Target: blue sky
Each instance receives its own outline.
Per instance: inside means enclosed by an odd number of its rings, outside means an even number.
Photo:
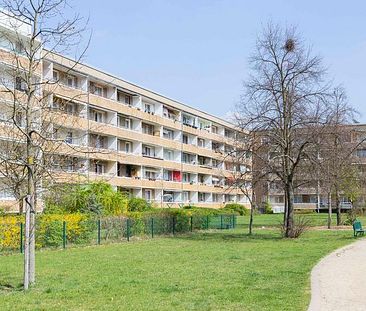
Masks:
[[[132,1],[116,0],[73,0],[75,11],[90,18],[89,27],[93,29],[93,37],[85,59],[87,63],[125,79],[187,104],[206,111],[218,116],[225,117],[234,106],[243,90],[242,85],[248,74],[248,58],[253,50],[257,33],[268,20],[285,25],[295,25],[317,54],[323,57],[325,65],[329,68],[329,78],[346,88],[350,103],[363,114],[358,120],[366,123],[366,54],[366,1],[313,0],[301,1],[280,0],[275,1],[193,0],[136,0]]]

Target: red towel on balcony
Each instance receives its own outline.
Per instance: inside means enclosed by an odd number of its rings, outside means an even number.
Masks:
[[[181,180],[181,172],[179,171],[173,171],[173,181],[180,182]]]

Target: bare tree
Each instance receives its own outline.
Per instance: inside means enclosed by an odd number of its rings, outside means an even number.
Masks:
[[[249,202],[250,206],[250,214],[248,230],[248,234],[251,235],[253,231],[254,214],[256,207],[256,195],[255,190],[258,183],[262,181],[264,177],[263,172],[260,166],[254,165],[253,160],[253,154],[257,153],[258,140],[255,133],[246,133],[243,131],[237,133],[234,144],[234,148],[224,156],[224,161],[230,163],[233,169],[222,173],[225,178],[229,187],[229,191],[238,189],[246,198]]]
[[[328,228],[331,228],[332,200],[332,194],[334,194],[337,213],[337,225],[341,225],[341,211],[342,207],[341,194],[345,194],[347,183],[354,184],[358,177],[356,172],[357,168],[357,159],[354,154],[362,141],[354,139],[355,129],[349,125],[354,122],[356,111],[348,104],[345,92],[342,88],[336,88],[328,97],[329,106],[327,123],[318,139],[318,151],[317,164],[318,177],[325,193],[327,197],[328,211]]]
[[[294,216],[294,202],[295,176],[299,172],[301,165],[307,157],[307,153],[314,147],[319,129],[326,121],[327,103],[324,98],[328,91],[328,86],[323,83],[325,71],[319,57],[312,56],[311,49],[305,46],[302,39],[293,28],[282,29],[281,27],[269,24],[258,39],[255,52],[250,60],[252,67],[252,74],[245,84],[246,91],[239,106],[238,111],[241,127],[260,134],[262,152],[257,152],[267,176],[274,176],[281,182],[285,195],[284,234],[287,238],[293,236]]]
[[[59,80],[42,80],[42,69],[43,61],[52,53],[73,53],[81,41],[84,28],[80,26],[82,21],[80,16],[67,17],[65,12],[68,7],[67,0],[2,0],[1,5],[3,9],[2,17],[8,25],[8,29],[0,31],[1,40],[7,44],[4,54],[7,65],[2,67],[2,86],[1,90],[4,109],[5,120],[1,123],[2,137],[2,152],[0,156],[0,171],[9,187],[19,201],[25,200],[25,232],[24,289],[28,289],[30,284],[35,283],[35,215],[38,208],[40,190],[46,186],[53,172],[56,157],[61,157],[60,153],[71,157],[74,149],[68,145],[64,137],[56,137],[54,129],[54,120],[60,121],[60,115],[53,112],[51,102],[53,89],[57,87]]]

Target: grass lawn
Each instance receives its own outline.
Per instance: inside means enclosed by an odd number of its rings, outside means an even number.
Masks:
[[[124,243],[63,250],[45,250],[37,253],[38,280],[36,286],[25,295],[21,290],[6,289],[5,283],[19,288],[22,275],[22,257],[18,254],[0,257],[0,285],[0,310],[199,310],[306,310],[310,298],[309,285],[310,271],[319,259],[334,249],[354,241],[351,231],[310,231],[297,240],[280,239],[278,231],[257,229],[252,237],[246,236],[246,229],[238,228],[233,230],[202,232],[189,235]]]
[[[276,227],[280,226],[283,221],[283,214],[259,214],[254,216],[254,220],[253,227]],[[327,226],[327,221],[328,217],[327,213],[312,213],[310,214],[296,214],[296,216],[306,217],[306,218],[310,219],[310,226]],[[237,220],[239,225],[243,225],[244,226],[249,224],[249,216],[238,216]],[[336,226],[336,214],[332,213],[332,226]],[[357,218],[362,222],[362,223],[366,225],[366,216],[361,216]],[[342,220],[347,220],[347,215],[342,213]]]

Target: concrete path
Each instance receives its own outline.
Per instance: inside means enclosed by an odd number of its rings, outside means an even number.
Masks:
[[[321,260],[313,269],[311,275],[311,302],[308,311],[366,311],[366,239],[361,239],[356,242],[335,251]]]

